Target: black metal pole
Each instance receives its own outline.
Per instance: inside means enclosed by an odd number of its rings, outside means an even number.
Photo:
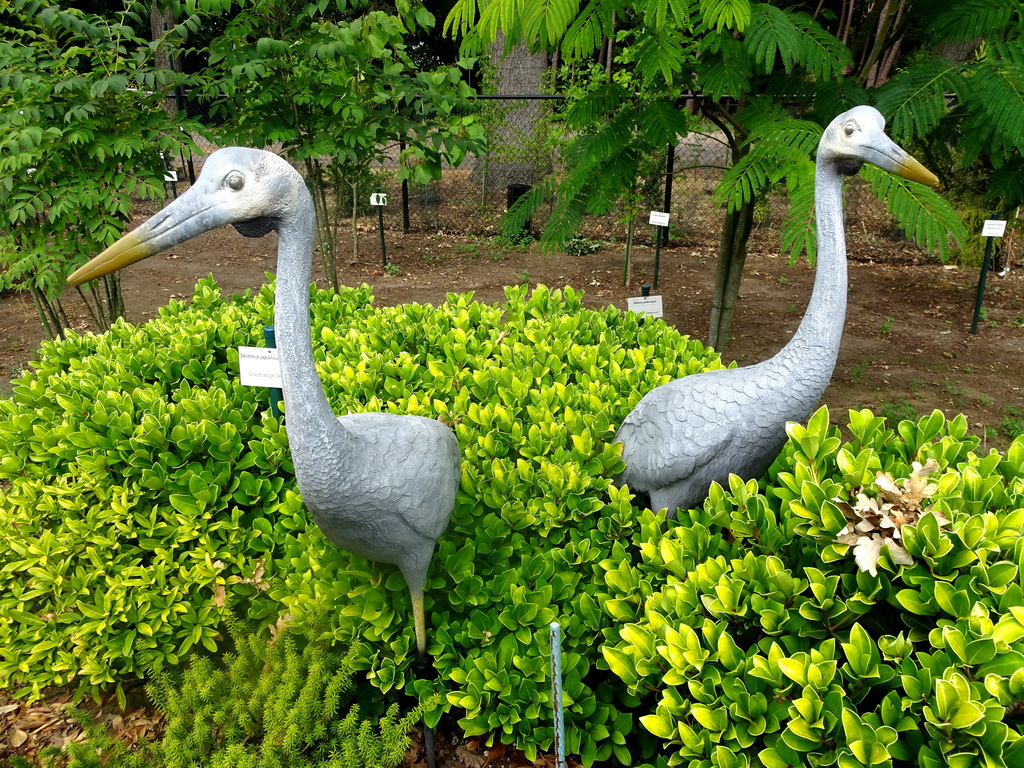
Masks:
[[[658,231],[655,236],[655,249],[653,273],[653,288],[657,291],[660,263],[660,253],[662,242],[662,232]],[[658,227],[659,230],[663,229],[667,230],[667,227]],[[663,211],[663,207],[659,207],[659,211]]]
[[[672,193],[674,172],[675,146],[669,143],[668,147],[666,165],[666,177],[664,201],[664,211],[671,212]],[[662,244],[667,246],[669,236],[668,227],[665,227],[660,237]]]
[[[280,405],[282,401],[283,393],[281,389],[277,388],[269,388],[270,403],[272,416],[280,420],[282,416]],[[264,337],[267,348],[276,348],[275,326],[264,326]]]
[[[386,267],[388,263],[387,261],[386,252],[384,232],[383,205],[378,205],[378,218],[380,239],[382,262],[382,266]]]
[[[977,334],[978,325],[982,307],[983,297],[990,261],[992,246],[994,238],[988,237],[985,249],[976,296],[973,319],[970,334]]]
[[[402,212],[403,234],[408,234],[410,227],[409,190],[408,180],[403,180],[401,186]],[[406,148],[406,143],[403,137],[399,142],[400,154],[402,154]]]

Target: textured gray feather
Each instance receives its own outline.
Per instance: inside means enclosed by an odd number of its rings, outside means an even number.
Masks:
[[[818,235],[818,259],[813,293],[802,323],[789,343],[773,358],[752,366],[706,372],[674,380],[647,393],[623,422],[614,439],[621,444],[625,469],[614,482],[649,494],[653,511],[667,509],[672,517],[677,508],[689,509],[703,502],[713,481],[726,486],[731,473],[750,480],[765,473],[786,441],[786,422],[803,422],[809,417],[829,382],[836,361],[844,322],[847,286],[842,208],[842,177],[867,162],[925,183],[935,183],[930,174],[885,136],[883,117],[871,107],[857,107],[837,117],[826,129],[818,148],[815,188]]]

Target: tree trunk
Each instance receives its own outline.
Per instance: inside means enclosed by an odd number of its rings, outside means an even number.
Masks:
[[[707,344],[720,353],[724,350],[729,338],[732,319],[735,309],[747,253],[748,240],[753,226],[754,200],[726,214],[721,235],[715,285],[715,290]]]
[[[545,112],[541,100],[488,101],[488,111],[493,114],[486,126],[489,142],[488,155],[478,163],[471,176],[472,183],[492,189],[503,189],[514,184],[533,185],[546,170],[544,158],[538,156],[536,145],[537,127]],[[494,67],[493,82],[488,91],[496,95],[536,95],[542,93],[545,74],[548,70],[548,57],[546,53],[531,53],[525,44],[514,47],[508,54],[504,54],[505,38],[500,32],[490,48],[490,56]]]
[[[631,280],[631,261],[634,227],[636,216],[632,216],[629,220],[627,228],[627,233],[625,247],[625,253],[623,279],[623,285],[628,286]]]
[[[355,265],[359,263],[358,229],[357,230],[358,208],[358,197],[359,187],[358,182],[351,182],[352,200],[351,222],[352,244],[352,251],[349,265]]]
[[[174,12],[165,0],[150,0],[150,16],[151,40],[159,44],[166,32],[175,26],[176,20]],[[181,71],[181,64],[172,59],[165,45],[157,45],[154,54],[154,64],[156,68],[174,71]],[[168,115],[173,116],[177,114],[178,108],[177,100],[170,94],[164,102],[164,108]]]

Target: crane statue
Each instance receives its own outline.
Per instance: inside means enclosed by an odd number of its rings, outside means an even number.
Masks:
[[[794,336],[774,357],[751,366],[710,371],[674,380],[647,393],[623,422],[614,439],[621,444],[625,470],[615,478],[615,484],[648,494],[652,511],[666,509],[672,518],[678,508],[689,509],[705,500],[712,481],[725,485],[731,473],[746,479],[758,477],[768,469],[786,441],[786,422],[803,422],[809,417],[830,380],[837,358],[844,322],[847,290],[846,255],[842,205],[842,176],[855,174],[865,161],[915,182],[936,186],[938,179],[885,135],[883,115],[870,106],[858,106],[836,117],[824,131],[816,155],[815,200],[817,227],[817,263],[813,292],[804,316]]]
[[[320,529],[333,544],[366,559],[393,564],[401,570],[411,596],[419,663],[427,663],[423,589],[436,541],[447,527],[460,483],[460,451],[454,432],[438,421],[418,416],[381,413],[359,413],[335,417],[315,368],[310,327],[309,300],[315,217],[311,198],[300,175],[285,161],[271,152],[230,146],[209,156],[195,186],[67,278],[73,286],[109,273],[223,225],[232,224],[244,235],[257,237],[276,229],[279,237],[275,311],[275,326],[280,358],[289,445],[302,500]],[[432,732],[424,730],[429,765],[434,765]]]

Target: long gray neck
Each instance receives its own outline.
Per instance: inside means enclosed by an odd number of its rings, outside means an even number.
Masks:
[[[789,367],[795,363],[801,367],[808,376],[816,381],[821,391],[827,386],[836,362],[844,325],[847,295],[847,266],[842,204],[842,177],[832,162],[818,154],[815,176],[815,203],[817,234],[817,259],[815,279],[810,301],[795,335],[773,360]]]
[[[276,281],[275,330],[284,386],[283,394],[291,450],[296,456],[308,449],[315,450],[329,434],[338,429],[337,420],[328,402],[314,363],[311,335],[309,298],[315,217],[309,194],[303,183],[298,190],[297,200],[279,224],[278,264]]]

